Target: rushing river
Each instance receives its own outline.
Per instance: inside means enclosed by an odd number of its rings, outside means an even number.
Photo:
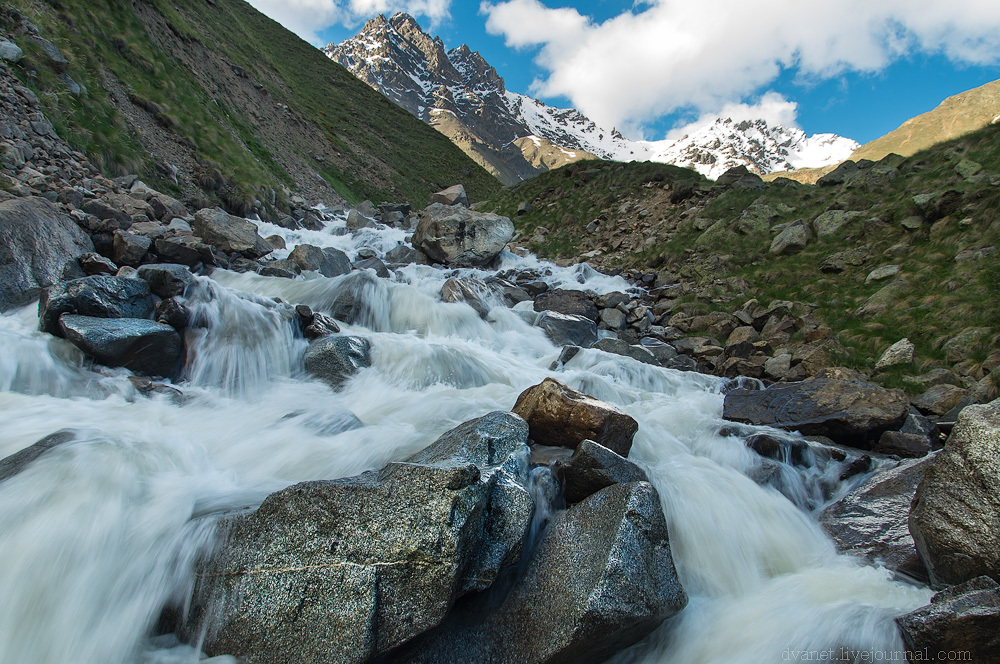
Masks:
[[[532,314],[496,305],[485,321],[467,304],[441,302],[438,294],[449,273],[415,264],[399,270],[394,281],[356,277],[280,279],[220,270],[200,280],[187,296],[193,322],[207,331],[194,340],[179,392],[140,395],[126,371],[92,367],[66,342],[38,333],[34,306],[0,316],[0,457],[10,455],[63,428],[77,431],[74,441],[51,450],[0,486],[0,664],[161,664],[199,661],[199,651],[169,635],[152,636],[163,605],[190,592],[193,558],[210,542],[213,514],[259,502],[268,494],[298,481],[349,476],[409,456],[457,424],[493,410],[510,410],[519,392],[550,375],[628,412],[641,423],[630,457],[646,469],[662,498],[679,576],[692,600],[681,614],[615,661],[690,664],[773,664],[784,661],[816,661],[826,652],[858,662],[901,655],[892,617],[928,602],[928,590],[890,581],[891,574],[841,555],[794,492],[763,488],[749,478],[761,460],[736,437],[720,435],[723,396],[720,379],[654,367],[594,350],[582,351],[557,372],[548,369],[560,352],[530,320]],[[365,302],[364,325],[342,327],[371,340],[373,363],[336,392],[303,374],[301,357],[308,343],[295,333],[273,298],[323,311],[344,289],[353,289]],[[404,231],[365,229],[355,236],[333,234],[341,219],[322,231],[289,231],[261,222],[262,235],[280,234],[289,242],[338,247],[353,258],[363,246],[382,254],[403,240]],[[504,268],[545,270],[551,286],[606,292],[626,289],[629,284],[580,266],[566,269],[506,254]],[[786,467],[799,492],[808,495],[823,478],[804,476]],[[364,426],[345,430],[356,415]],[[228,656],[201,661],[233,662]]]

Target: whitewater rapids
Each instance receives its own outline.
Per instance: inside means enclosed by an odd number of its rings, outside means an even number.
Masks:
[[[691,599],[688,608],[640,644],[614,658],[616,662],[699,664],[765,664],[806,660],[821,652],[853,653],[841,661],[903,660],[893,617],[929,602],[929,590],[891,581],[891,574],[839,554],[812,514],[772,488],[760,487],[748,477],[760,461],[736,436],[722,436],[720,379],[659,368],[595,350],[584,350],[557,372],[547,369],[560,354],[526,313],[496,304],[485,321],[467,304],[441,302],[438,292],[451,272],[413,265],[399,270],[395,281],[319,277],[291,280],[221,271],[200,279],[187,296],[194,323],[208,331],[194,339],[179,393],[139,394],[126,370],[94,367],[66,342],[38,332],[34,306],[0,315],[0,457],[10,455],[63,428],[77,431],[74,441],[51,450],[0,485],[0,664],[177,664],[204,661],[234,663],[228,656],[205,660],[196,647],[168,635],[154,636],[161,607],[190,593],[193,561],[210,542],[214,518],[224,510],[258,504],[266,495],[296,482],[350,476],[411,455],[457,424],[497,409],[510,410],[519,392],[550,375],[628,412],[641,424],[630,457],[644,467],[662,497],[678,574]],[[297,335],[273,298],[323,311],[345,287],[365,300],[363,325],[343,325],[345,332],[370,338],[373,363],[336,392],[303,374],[301,357],[308,343]],[[289,231],[260,222],[262,235],[281,234],[291,248],[300,242],[340,248],[353,258],[363,246],[382,254],[403,240],[403,231],[365,229],[356,237],[332,234],[340,219],[323,231]],[[507,254],[504,268],[545,270],[551,286],[607,292],[628,288],[623,280],[598,274],[586,267],[562,268]],[[459,274],[483,277],[487,274],[462,269]],[[348,429],[355,415],[364,426]]]

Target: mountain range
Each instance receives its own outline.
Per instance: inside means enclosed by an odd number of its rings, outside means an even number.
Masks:
[[[739,121],[723,117],[678,139],[654,141],[630,140],[614,129],[602,128],[577,110],[556,108],[523,94],[507,90],[502,76],[478,53],[463,45],[447,51],[441,39],[428,35],[410,15],[400,12],[388,18],[381,14],[367,22],[358,35],[339,44],[328,44],[324,52],[374,89],[446,135],[478,163],[509,185],[551,169],[586,157],[622,161],[652,161],[690,167],[713,179],[734,166],[743,165],[760,174],[803,167],[818,167],[841,162],[859,146],[855,141],[832,134],[807,135],[799,129],[768,124],[764,119]]]

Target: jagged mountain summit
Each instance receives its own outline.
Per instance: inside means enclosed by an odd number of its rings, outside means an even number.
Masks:
[[[411,16],[400,12],[389,18],[379,15],[369,21],[358,35],[339,44],[329,44],[323,51],[373,88],[449,137],[476,161],[509,185],[551,169],[586,157],[625,161],[654,161],[690,167],[713,179],[733,166],[744,165],[759,173],[838,163],[859,146],[856,142],[833,134],[806,135],[801,130],[768,124],[765,120],[737,121],[723,117],[677,140],[645,141],[627,139],[614,129],[607,131],[575,109],[561,109],[508,89],[494,67],[465,44],[447,51],[442,41],[425,33]]]

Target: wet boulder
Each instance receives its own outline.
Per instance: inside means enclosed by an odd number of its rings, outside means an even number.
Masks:
[[[609,353],[631,358],[640,362],[653,365],[659,365],[659,362],[654,354],[650,349],[643,345],[631,345],[621,339],[603,338],[593,345],[593,348],[599,350]]]
[[[370,342],[363,337],[349,336],[327,336],[314,341],[306,351],[303,358],[306,372],[322,380],[334,388],[338,388],[352,376],[362,369],[371,366]]]
[[[955,661],[982,662],[995,662],[1000,648],[1000,587],[993,578],[982,576],[935,594],[930,604],[897,618],[896,621],[907,649],[908,661],[932,661],[928,655],[940,659],[942,654]]]
[[[443,302],[465,302],[475,310],[484,320],[492,307],[487,303],[492,291],[483,281],[473,278],[461,278],[451,277],[443,284],[440,295]]]
[[[59,283],[47,289],[39,300],[39,330],[62,337],[62,331],[59,325],[59,317],[65,313],[102,318],[120,318],[147,319],[153,314],[154,302],[147,283],[141,279],[113,276],[92,276]]]
[[[44,289],[64,279],[82,274],[76,264],[76,257],[95,250],[91,239],[71,218],[63,214],[49,200],[31,197],[14,199],[0,202],[0,312],[27,304]]]
[[[126,368],[136,373],[149,376],[172,377],[176,375],[180,367],[183,348],[181,337],[174,328],[166,324],[144,319],[111,319],[69,314],[63,314],[58,320],[64,337],[83,352],[105,366]]]
[[[273,250],[271,246],[258,232],[256,225],[249,221],[229,214],[218,208],[213,209],[205,208],[195,213],[191,226],[194,233],[206,243],[214,246],[225,253],[236,253],[250,259],[256,259],[266,255]]]
[[[876,474],[844,497],[824,510],[819,521],[835,540],[840,550],[862,557],[870,563],[877,563],[905,577],[922,582],[927,581],[927,571],[917,552],[908,527],[910,504],[918,486],[932,460],[923,459],[905,462],[894,468]]]
[[[688,599],[675,574],[665,520],[656,490],[646,481],[610,486],[554,516],[518,583],[489,611],[476,611],[475,607],[401,649],[387,660],[396,663],[442,664],[459,661],[471,664],[598,664],[643,638],[684,607]]]
[[[177,264],[150,264],[139,267],[137,274],[138,278],[145,280],[149,285],[150,291],[155,295],[161,298],[169,298],[183,295],[189,286],[193,284],[195,280],[194,276],[186,266]]]
[[[648,481],[646,473],[637,465],[609,449],[591,440],[584,440],[577,446],[569,460],[563,465],[561,471],[565,496],[567,503],[577,503],[608,486],[621,483]]]
[[[557,312],[562,314],[582,316],[595,322],[599,321],[599,312],[591,297],[582,291],[555,289],[537,296],[534,301],[533,307],[536,312],[551,311]]]
[[[552,378],[546,378],[543,382],[527,389],[520,394],[512,410],[528,422],[531,437],[537,444],[575,448],[584,440],[594,441],[626,458],[632,445],[632,439],[639,427],[635,419],[611,405],[600,401],[567,386]]]
[[[863,449],[870,449],[884,431],[899,429],[908,414],[908,401],[903,391],[886,389],[864,382],[822,378],[802,382],[775,384],[764,390],[736,389],[725,396],[723,416],[727,420],[758,425],[764,425],[792,431],[798,431],[805,435],[823,435],[838,443]]]
[[[289,255],[289,259],[295,262],[301,270],[309,270],[318,272],[326,277],[335,277],[350,273],[353,269],[350,259],[345,253],[333,248],[321,248],[313,245],[301,244],[295,247]]]
[[[597,326],[593,321],[583,316],[563,314],[552,311],[544,311],[537,318],[536,325],[544,330],[549,339],[556,345],[573,345],[583,347],[590,347],[598,341]]]
[[[514,225],[508,218],[489,213],[476,212],[462,207],[436,204],[428,207],[421,215],[412,239],[413,246],[435,262],[460,267],[482,267],[493,261],[514,235]]]
[[[931,582],[936,586],[961,583],[981,575],[1000,577],[1000,399],[989,404],[968,406],[961,413],[945,447],[929,466],[917,489],[910,513],[909,527],[919,553],[929,571]]]

